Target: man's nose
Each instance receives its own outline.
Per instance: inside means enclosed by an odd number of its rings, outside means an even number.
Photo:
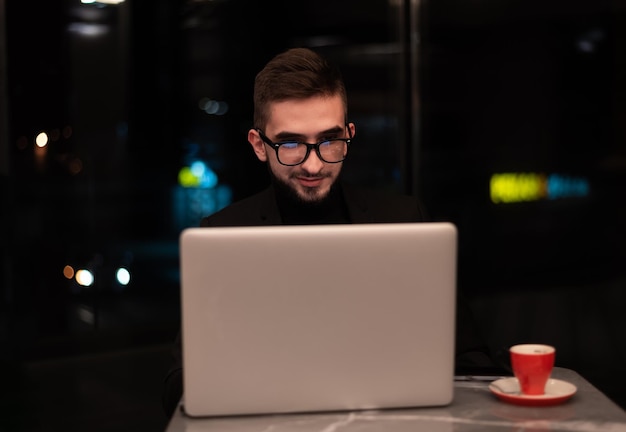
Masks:
[[[319,157],[316,151],[312,149],[309,154],[306,160],[302,164],[302,168],[309,173],[313,174],[317,174],[323,167],[324,163]]]

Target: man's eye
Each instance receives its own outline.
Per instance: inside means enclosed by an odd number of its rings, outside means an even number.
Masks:
[[[298,142],[284,142],[280,144],[282,145],[281,146],[286,149],[294,149],[298,146]]]

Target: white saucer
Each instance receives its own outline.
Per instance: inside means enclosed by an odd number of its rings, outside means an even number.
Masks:
[[[516,377],[499,379],[492,382],[489,386],[490,391],[503,401],[519,405],[536,406],[546,406],[558,404],[567,400],[576,393],[577,389],[575,385],[565,381],[554,379],[549,379],[546,385],[545,394],[541,395],[522,395],[520,389],[519,382]]]

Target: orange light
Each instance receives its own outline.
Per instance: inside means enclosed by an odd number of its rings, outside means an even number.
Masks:
[[[74,276],[74,272],[75,274],[73,267],[69,265],[66,265],[63,270],[63,275],[68,279],[72,279]]]

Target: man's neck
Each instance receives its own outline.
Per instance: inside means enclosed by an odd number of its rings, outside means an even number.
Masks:
[[[287,225],[312,224],[350,223],[343,196],[340,185],[336,183],[332,186],[327,196],[320,201],[310,202],[303,200],[287,187],[278,181],[274,180],[273,184],[275,192],[276,201],[280,212],[283,223]]]

